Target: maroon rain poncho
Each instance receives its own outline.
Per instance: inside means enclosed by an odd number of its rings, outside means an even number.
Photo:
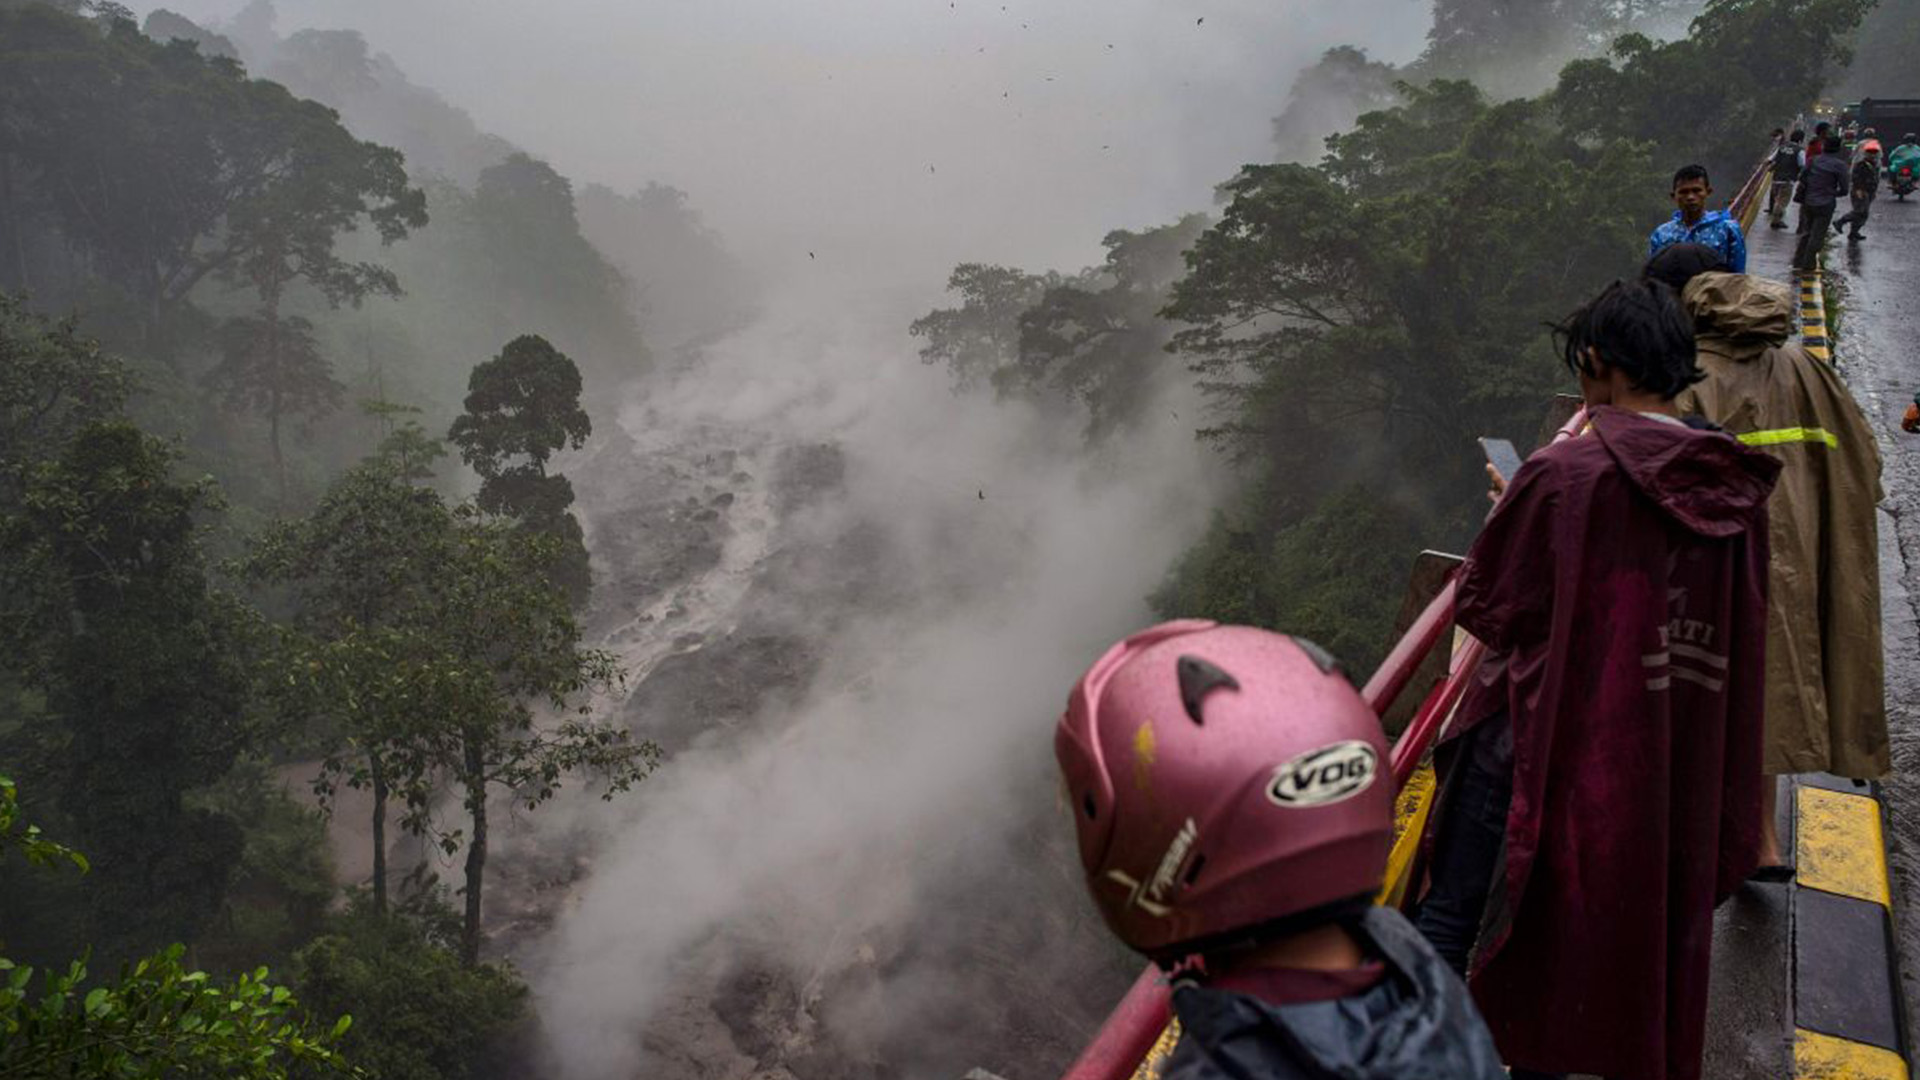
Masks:
[[[1709,973],[1712,911],[1757,865],[1768,551],[1765,508],[1779,465],[1726,436],[1616,409],[1597,408],[1587,433],[1541,450],[1525,465],[1471,550],[1459,594],[1458,621],[1499,656],[1463,708],[1466,722],[1508,709],[1512,718],[1514,783],[1501,886],[1494,889],[1470,984],[1509,1066],[1644,1080],[1695,1080],[1700,1074]]]

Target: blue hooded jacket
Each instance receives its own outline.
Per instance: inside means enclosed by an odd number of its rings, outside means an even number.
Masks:
[[[1335,1000],[1276,1006],[1238,992],[1192,985],[1176,988],[1172,1005],[1184,1031],[1162,1074],[1163,1080],[1504,1080],[1506,1075],[1491,1038],[1463,983],[1398,911],[1374,907],[1357,928],[1387,969],[1380,982],[1360,994]]]
[[[1727,265],[1728,273],[1746,273],[1747,253],[1744,233],[1739,223],[1724,211],[1706,211],[1700,221],[1689,227],[1683,222],[1680,212],[1676,211],[1672,219],[1656,228],[1649,237],[1648,259],[1666,247],[1681,243],[1695,243],[1703,245],[1719,253]]]

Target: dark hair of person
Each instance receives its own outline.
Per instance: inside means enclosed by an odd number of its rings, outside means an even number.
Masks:
[[[1844,146],[1842,138],[1840,136],[1828,134],[1825,138],[1823,145],[1824,151],[1829,154],[1836,154],[1841,152]]]
[[[1729,267],[1719,251],[1698,243],[1678,243],[1664,248],[1647,261],[1642,272],[1642,279],[1659,281],[1679,294],[1696,275],[1708,272],[1725,272]]]
[[[1644,279],[1633,281],[1617,280],[1554,329],[1564,363],[1574,372],[1595,378],[1599,375],[1588,359],[1589,350],[1607,365],[1626,374],[1633,386],[1668,400],[1706,377],[1698,368],[1694,329],[1673,289],[1658,281]]]
[[[1782,128],[1774,128],[1771,133],[1771,137],[1776,138],[1776,139],[1781,137],[1785,134],[1785,130]]]
[[[1673,188],[1677,189],[1683,182],[1698,180],[1711,186],[1708,172],[1702,165],[1692,164],[1683,167],[1676,171],[1673,178]]]
[[[1821,121],[1816,123],[1814,131],[1816,137],[1825,138],[1832,130],[1831,122]]]
[[[1789,137],[1789,141],[1796,144],[1803,143],[1806,137],[1805,131],[1800,129],[1795,129]]]

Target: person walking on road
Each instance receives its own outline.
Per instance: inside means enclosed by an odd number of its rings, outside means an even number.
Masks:
[[[1805,131],[1795,130],[1789,137],[1778,144],[1773,159],[1767,212],[1771,228],[1784,230],[1786,212],[1794,190],[1805,164],[1804,145]]]
[[[1902,430],[1910,434],[1920,434],[1920,393],[1916,393],[1914,400],[1908,407],[1901,421]]]
[[[1470,550],[1459,579],[1456,622],[1490,650],[1455,718],[1466,729],[1441,788],[1431,886],[1415,921],[1444,958],[1471,971],[1470,987],[1514,1077],[1580,1073],[1631,1080],[1699,1080],[1702,1068],[1714,907],[1739,887],[1758,863],[1767,556],[1766,503],[1781,465],[1722,433],[1687,425],[1673,399],[1699,379],[1691,321],[1667,285],[1618,281],[1570,318],[1559,334],[1587,408],[1587,429],[1535,452],[1517,472]]]
[[[1800,236],[1792,264],[1796,270],[1807,273],[1816,272],[1840,195],[1850,184],[1850,170],[1837,137],[1829,135],[1821,148],[1821,153],[1810,158],[1803,184],[1803,204],[1800,217]]]
[[[1747,257],[1744,233],[1739,223],[1724,211],[1708,211],[1707,206],[1712,190],[1707,169],[1698,165],[1688,165],[1677,171],[1673,178],[1672,197],[1677,208],[1672,219],[1655,228],[1649,238],[1648,258],[1664,248],[1679,243],[1699,243],[1719,251],[1729,266],[1739,266],[1744,273]]]
[[[1393,786],[1381,723],[1328,654],[1310,642],[1265,630],[1188,619],[1151,628],[1112,646],[1078,681],[1055,732],[1055,754],[1069,799],[1087,885],[1108,926],[1125,943],[1174,974],[1172,1003],[1182,1034],[1160,1075],[1166,1080],[1307,1080],[1336,1076],[1357,1080],[1505,1080],[1496,1049],[1461,980],[1396,910],[1376,905],[1393,833]]]
[[[1832,129],[1828,122],[1822,121],[1815,124],[1813,135],[1806,144],[1801,155],[1801,168],[1794,194],[1793,201],[1804,208],[1797,224],[1796,233],[1803,233],[1807,231],[1808,220],[1804,212],[1809,167],[1815,159],[1823,153],[1827,139]]]
[[[1682,393],[1676,402],[1683,416],[1702,417],[1782,462],[1782,473],[1768,504],[1770,561],[1767,633],[1764,773],[1759,880],[1787,880],[1791,875],[1776,827],[1778,775],[1818,772],[1859,779],[1883,777],[1890,768],[1881,632],[1881,599],[1876,507],[1882,496],[1881,462],[1871,425],[1833,366],[1810,358],[1794,337],[1794,304],[1790,285],[1722,272],[1715,254],[1703,248],[1674,247],[1649,262],[1645,273],[1678,289],[1694,322],[1704,381]]]
[[[1833,222],[1835,232],[1847,229],[1849,242],[1857,242],[1864,238],[1862,228],[1867,223],[1872,204],[1877,196],[1881,177],[1881,145],[1876,141],[1870,140],[1863,144],[1860,158],[1852,166],[1850,181],[1851,211]]]

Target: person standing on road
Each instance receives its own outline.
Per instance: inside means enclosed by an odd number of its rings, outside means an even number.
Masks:
[[[1920,393],[1916,393],[1913,403],[1908,406],[1901,423],[1902,430],[1910,434],[1920,434]]]
[[[1779,774],[1822,772],[1857,779],[1879,778],[1891,769],[1884,685],[1876,505],[1881,499],[1881,463],[1872,427],[1833,366],[1812,359],[1793,338],[1794,304],[1790,286],[1751,276],[1726,274],[1707,248],[1672,247],[1646,265],[1646,275],[1676,288],[1694,322],[1704,381],[1682,393],[1676,402],[1683,416],[1697,415],[1781,461],[1783,469],[1768,505],[1770,561],[1766,655],[1765,749],[1759,880],[1787,881],[1791,875],[1776,827]]]
[[[1876,141],[1870,140],[1863,144],[1860,159],[1852,166],[1850,182],[1851,211],[1833,222],[1835,232],[1847,227],[1849,242],[1857,242],[1864,238],[1862,227],[1867,223],[1872,204],[1877,196],[1881,175],[1881,145]]]
[[[1490,650],[1455,718],[1467,731],[1441,790],[1430,889],[1415,921],[1443,957],[1472,971],[1470,985],[1514,1078],[1575,1072],[1633,1080],[1698,1080],[1702,1068],[1714,907],[1739,887],[1758,862],[1767,556],[1766,504],[1780,464],[1723,434],[1683,423],[1673,399],[1700,378],[1691,323],[1671,289],[1656,282],[1615,282],[1560,330],[1564,361],[1578,377],[1589,420],[1585,433],[1541,448],[1518,470],[1469,552],[1459,580],[1456,622]]]
[[[1712,193],[1708,171],[1700,165],[1688,165],[1677,171],[1673,178],[1672,197],[1677,208],[1672,219],[1654,229],[1649,238],[1648,258],[1665,247],[1679,243],[1699,243],[1719,251],[1729,266],[1739,266],[1744,273],[1747,257],[1744,234],[1740,224],[1724,211],[1708,211],[1706,205]]]
[[[1777,145],[1773,160],[1767,212],[1771,228],[1784,230],[1786,213],[1796,183],[1804,167],[1804,131],[1796,130],[1788,138]]]
[[[1803,184],[1804,199],[1800,219],[1800,237],[1792,264],[1796,270],[1807,273],[1816,272],[1840,194],[1847,189],[1850,182],[1850,170],[1837,137],[1829,135],[1824,142],[1821,154],[1810,159]]]
[[[1793,201],[1804,208],[1797,224],[1797,233],[1803,233],[1807,231],[1808,220],[1804,212],[1809,167],[1815,159],[1823,153],[1827,138],[1831,132],[1831,125],[1825,121],[1816,123],[1812,137],[1806,144],[1801,155],[1801,167],[1794,195]]]
[[[1161,1074],[1164,1080],[1308,1080],[1336,1076],[1357,1080],[1505,1080],[1496,1049],[1461,980],[1396,910],[1376,905],[1393,833],[1393,787],[1382,725],[1329,655],[1311,642],[1260,629],[1189,620],[1152,627],[1113,646],[1078,680],[1056,729],[1054,744],[1088,887],[1109,928],[1126,944],[1174,974],[1173,1006],[1182,1034]]]

